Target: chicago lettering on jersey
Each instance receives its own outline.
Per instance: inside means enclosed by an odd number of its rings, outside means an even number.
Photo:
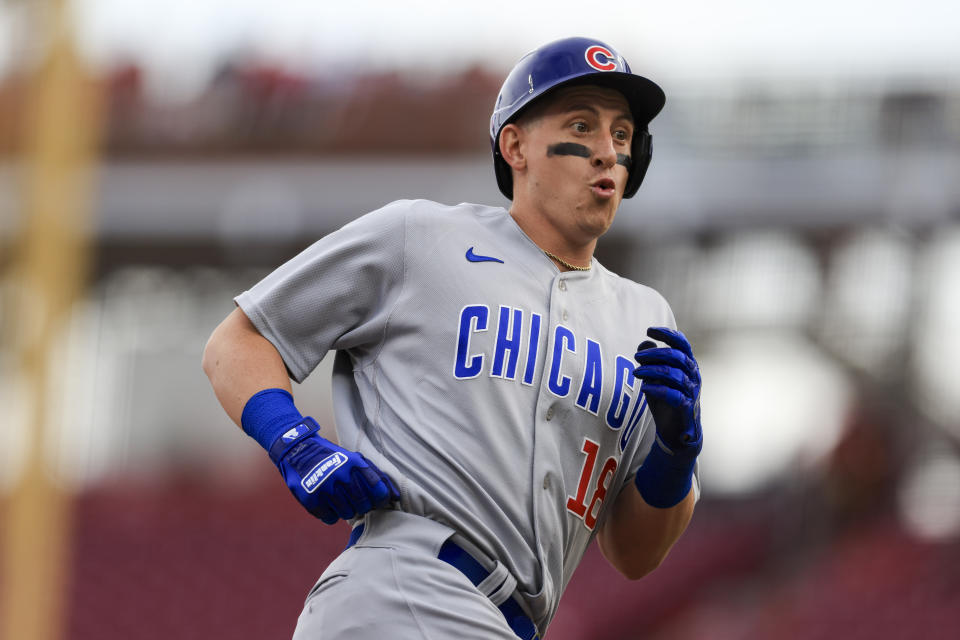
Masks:
[[[552,328],[552,338],[543,342],[548,346],[542,371],[546,379],[541,381],[551,394],[559,398],[571,398],[578,408],[603,419],[606,425],[613,430],[622,430],[619,442],[620,452],[624,451],[646,408],[646,400],[639,391],[639,383],[632,374],[635,366],[631,358],[621,355],[605,357],[601,343],[589,336],[578,336],[573,328],[558,324]],[[466,305],[459,314],[453,374],[457,380],[476,379],[485,372],[491,377],[517,381],[521,384],[532,387],[540,358],[542,315],[502,304],[496,312],[486,305]],[[490,330],[492,338],[484,341],[486,352],[473,338]],[[583,361],[582,367],[575,371],[576,363]],[[605,396],[608,400],[601,406]]]

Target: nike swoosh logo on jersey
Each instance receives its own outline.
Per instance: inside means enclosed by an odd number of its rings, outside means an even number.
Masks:
[[[465,256],[468,261],[473,262],[493,262],[504,263],[504,261],[495,257],[474,254],[472,245],[466,252]]]

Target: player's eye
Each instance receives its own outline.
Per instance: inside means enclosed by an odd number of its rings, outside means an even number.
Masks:
[[[614,131],[614,137],[617,141],[626,142],[630,141],[630,132],[624,129],[618,129]]]
[[[579,133],[585,133],[588,131],[588,127],[586,123],[582,121],[576,121],[571,125],[574,130]]]

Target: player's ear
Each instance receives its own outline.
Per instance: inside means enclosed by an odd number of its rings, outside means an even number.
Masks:
[[[501,155],[510,167],[514,170],[519,170],[525,167],[526,163],[526,159],[524,153],[523,138],[524,130],[515,123],[511,123],[504,126],[501,130],[499,141],[499,147]]]

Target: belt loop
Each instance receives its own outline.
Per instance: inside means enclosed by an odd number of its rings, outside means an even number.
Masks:
[[[511,597],[516,589],[517,584],[512,575],[508,575],[508,577],[500,587],[500,588],[490,594],[489,598],[498,607]]]
[[[477,585],[478,590],[486,596],[498,607],[510,597],[516,588],[517,582],[513,575],[508,571],[507,567],[498,561],[494,570],[481,583]]]

